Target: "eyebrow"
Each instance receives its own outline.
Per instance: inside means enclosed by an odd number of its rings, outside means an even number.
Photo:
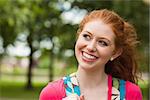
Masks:
[[[105,38],[106,37],[100,37],[97,39],[101,39],[106,40],[110,43],[108,44],[112,44],[110,40]],[[91,36],[92,34],[92,33],[88,31],[84,31],[90,34]]]

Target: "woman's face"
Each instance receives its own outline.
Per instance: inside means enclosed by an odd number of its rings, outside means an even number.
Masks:
[[[75,53],[79,66],[85,69],[96,69],[102,67],[104,68],[105,64],[109,61],[112,56],[115,55],[115,35],[110,26],[109,25],[104,23],[100,20],[93,20],[87,23],[86,23],[82,31],[79,35],[75,46]]]

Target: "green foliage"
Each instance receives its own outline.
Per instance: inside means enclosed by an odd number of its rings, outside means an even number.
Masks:
[[[13,42],[15,37],[18,35],[16,34],[15,33],[15,24],[16,24],[14,20],[14,15],[13,13],[8,13],[13,9],[15,9],[13,8],[15,7],[11,6],[11,2],[8,2],[8,0],[1,0],[0,3],[0,16],[1,14],[0,19],[0,36],[2,37],[3,41],[3,46],[4,48],[8,46],[7,45]],[[11,37],[7,37],[10,35],[11,33]],[[13,12],[15,10],[11,11]]]
[[[119,13],[119,15],[129,22],[135,26],[135,28],[137,31],[138,36],[140,41],[141,41],[143,47],[144,46],[148,46],[149,40],[148,36],[149,30],[149,5],[145,3],[143,3],[145,2],[141,0],[137,1],[118,1],[116,0],[114,3],[113,9],[118,13]]]
[[[82,0],[78,1],[75,0],[72,4],[72,7],[79,7],[81,9],[86,9],[87,11],[91,11],[97,9],[103,9],[101,8],[105,9],[103,8],[111,9],[113,5],[113,1],[109,0],[104,1],[106,0],[95,0],[94,2],[90,0],[83,1],[85,0],[81,1]]]
[[[48,68],[49,62],[50,62],[48,56],[43,55],[45,56],[40,57],[38,66],[41,68]]]
[[[145,80],[141,81],[138,82],[140,83],[138,83],[141,89],[142,94],[143,96],[143,100],[148,100],[149,96],[149,85],[150,85],[148,81],[147,79],[147,81]]]

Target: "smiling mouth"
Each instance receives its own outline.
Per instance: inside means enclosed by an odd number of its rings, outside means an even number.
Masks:
[[[89,54],[83,51],[82,54],[82,59],[87,62],[93,62],[97,60],[99,58],[91,54]]]

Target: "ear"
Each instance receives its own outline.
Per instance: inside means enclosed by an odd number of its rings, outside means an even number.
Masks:
[[[112,56],[110,60],[112,61],[113,60],[120,56],[122,54],[123,50],[124,49],[120,48],[116,50],[115,50],[113,55]]]

